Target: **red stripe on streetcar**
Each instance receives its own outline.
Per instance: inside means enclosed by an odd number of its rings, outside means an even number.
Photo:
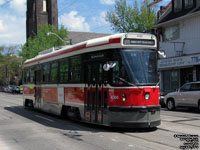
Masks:
[[[121,38],[116,38],[112,39],[109,39],[109,42],[104,44],[96,45],[94,46],[86,47],[86,44],[78,46],[73,48],[67,49],[57,53],[51,55],[36,59],[37,60],[33,60],[29,62],[25,63],[25,65],[40,61],[54,57],[58,56],[72,52],[84,49],[85,48],[89,48],[101,46],[111,44],[120,43]]]
[[[65,50],[62,51],[51,55],[40,58],[37,59],[29,62],[25,63],[25,65],[40,61],[54,57],[64,54],[70,53],[71,52],[80,50],[86,48],[86,47],[85,43],[84,45],[79,46]]]
[[[119,43],[120,43],[121,39],[122,38],[112,38],[114,39],[110,39],[109,42],[110,44]]]

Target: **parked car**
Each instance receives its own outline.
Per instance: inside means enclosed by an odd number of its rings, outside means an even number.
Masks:
[[[12,86],[11,87],[11,93],[20,93],[20,88],[18,86],[14,85]]]
[[[9,86],[5,86],[4,88],[4,92],[9,92]]]
[[[187,83],[185,84],[176,91],[177,92],[168,93],[165,97],[164,101],[168,110],[173,110],[177,107],[197,107],[200,111],[200,82],[190,82],[192,83]]]
[[[0,92],[3,92],[4,90],[3,86],[0,86]]]

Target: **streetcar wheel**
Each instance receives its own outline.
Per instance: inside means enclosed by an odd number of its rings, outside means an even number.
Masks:
[[[174,110],[175,109],[175,105],[174,100],[171,99],[167,101],[167,106],[168,110]]]
[[[25,104],[25,108],[33,108],[33,101],[32,100],[26,99]]]

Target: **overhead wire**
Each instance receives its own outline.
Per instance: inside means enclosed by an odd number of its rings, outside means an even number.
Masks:
[[[79,1],[80,0],[75,0],[70,3],[70,4],[63,7],[59,10],[60,15],[63,11],[64,10],[69,8]],[[109,23],[105,23],[107,24],[104,24],[93,29],[94,30],[90,32],[96,32],[100,31],[106,27],[107,26],[108,28]],[[92,9],[92,12],[89,13],[92,14],[97,10],[92,7],[89,8]],[[84,33],[81,33],[77,35],[72,38],[75,38],[81,35],[82,34]]]
[[[59,10],[59,13],[62,13],[63,10],[68,8],[75,4],[75,3],[79,1],[80,0],[75,0],[73,1],[68,5],[65,6]]]

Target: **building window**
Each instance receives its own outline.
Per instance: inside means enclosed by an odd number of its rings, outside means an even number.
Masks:
[[[179,75],[179,70],[165,70],[167,71],[163,71],[163,90],[165,91],[162,91],[166,94],[173,91],[176,91],[177,88],[178,90],[179,86],[179,78],[180,80]]]
[[[181,86],[186,83],[191,82],[193,82],[193,67],[189,68],[186,68],[180,69],[180,78],[181,78],[180,82]],[[196,76],[196,73],[195,74]]]
[[[174,0],[174,11],[177,12],[181,11],[182,9],[182,0]]]
[[[185,4],[185,8],[187,8],[185,9],[193,7],[193,0],[184,0]]]
[[[47,4],[46,0],[43,0],[43,12],[46,12],[47,10]]]
[[[179,25],[175,25],[173,26],[172,26],[164,28],[163,39],[165,41],[175,40],[179,38],[179,34],[181,34],[179,32],[180,28],[179,30]]]

